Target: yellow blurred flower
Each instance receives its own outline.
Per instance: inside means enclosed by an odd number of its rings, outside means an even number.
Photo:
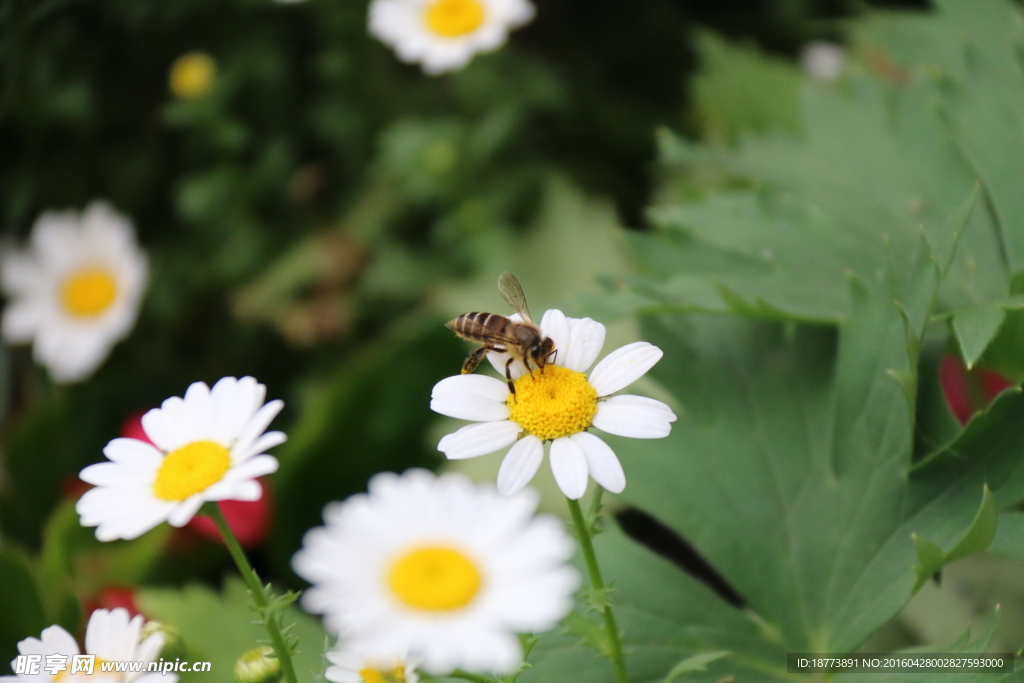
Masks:
[[[173,64],[170,71],[169,84],[172,93],[180,99],[187,100],[195,99],[204,96],[212,89],[216,76],[216,63],[210,55],[200,52],[190,52],[178,58]]]

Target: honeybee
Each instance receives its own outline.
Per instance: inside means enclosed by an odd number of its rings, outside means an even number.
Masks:
[[[515,388],[510,369],[512,362],[519,359],[529,372],[531,361],[537,369],[543,370],[552,356],[557,354],[553,340],[543,334],[542,330],[532,321],[521,285],[515,276],[508,272],[502,272],[498,281],[499,292],[512,309],[522,317],[522,321],[515,321],[497,314],[482,312],[464,313],[445,325],[461,338],[484,344],[472,352],[464,362],[461,370],[462,374],[472,373],[488,351],[507,352],[510,357],[504,367],[510,393],[515,395]]]

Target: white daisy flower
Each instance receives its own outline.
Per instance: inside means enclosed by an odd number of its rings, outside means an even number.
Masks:
[[[369,10],[369,31],[376,37],[394,49],[401,60],[408,63],[421,63],[424,73],[434,75],[463,68],[476,53],[492,51],[503,45],[510,30],[526,24],[534,17],[535,7],[527,0],[372,0]]]
[[[164,647],[164,637],[158,633],[142,638],[144,619],[140,614],[130,619],[128,611],[122,608],[112,610],[98,609],[92,613],[87,626],[85,640],[85,653],[81,652],[75,639],[62,627],[55,625],[42,630],[41,639],[31,637],[18,642],[18,649],[21,655],[42,655],[37,674],[29,673],[0,677],[6,683],[70,683],[77,681],[92,683],[176,683],[178,676],[172,673],[165,675],[159,672],[102,672],[102,665],[106,662],[132,661],[153,662]],[[82,671],[72,674],[73,666],[72,657],[81,654],[96,655],[92,674]],[[64,655],[66,668],[47,667],[47,655]],[[59,666],[62,657],[55,657],[52,661]],[[14,670],[17,659],[10,664]]]
[[[326,656],[331,665],[326,669],[325,678],[334,683],[418,683],[419,677],[415,670],[420,662],[405,655],[384,657],[367,655],[367,654],[339,644],[338,647],[327,652]]]
[[[136,243],[132,222],[103,202],[94,202],[80,215],[75,212],[45,212],[38,218],[33,228],[28,251],[13,251],[5,254],[0,264],[2,288],[10,300],[4,311],[0,329],[5,342],[16,344],[32,342],[35,360],[47,367],[54,381],[63,383],[79,381],[87,377],[105,360],[114,344],[126,336],[134,325],[147,280],[147,259]]]
[[[496,488],[506,496],[523,488],[535,475],[544,457],[544,442],[550,442],[550,465],[559,487],[570,500],[583,497],[590,477],[612,493],[620,493],[626,485],[624,470],[610,446],[589,431],[592,426],[610,434],[635,438],[661,438],[667,436],[676,417],[668,405],[650,398],[630,395],[611,396],[644,375],[663,355],[660,349],[644,341],[623,346],[604,358],[588,376],[584,374],[598,356],[604,344],[605,326],[588,318],[568,318],[556,308],[545,312],[540,324],[543,333],[554,341],[556,353],[545,369],[528,374],[520,361],[514,361],[510,367],[515,386],[514,396],[505,381],[482,375],[458,375],[441,380],[432,391],[431,409],[443,415],[476,422],[442,438],[437,447],[450,459],[465,459],[491,453],[512,445],[501,465]],[[488,352],[488,359],[504,378],[508,353]],[[521,320],[517,313],[510,319]]]
[[[579,583],[578,573],[566,563],[575,550],[559,519],[534,515],[539,498],[532,490],[509,499],[454,472],[439,477],[424,470],[411,470],[402,475],[380,473],[370,480],[369,492],[325,507],[326,526],[307,532],[302,549],[293,558],[294,571],[314,584],[302,597],[305,609],[325,615],[325,626],[367,657],[393,657],[395,653],[409,652],[430,675],[443,675],[454,669],[501,674],[515,672],[524,656],[516,633],[547,631],[572,609],[572,596]]]
[[[220,379],[211,390],[203,381],[192,384],[183,398],[173,397],[142,417],[142,426],[154,445],[136,439],[116,438],[103,449],[110,461],[87,466],[79,478],[98,487],[87,491],[76,505],[83,526],[97,526],[96,537],[100,540],[133,539],[165,521],[178,528],[188,522],[206,501],[233,500],[258,501],[263,490],[256,478],[277,471],[279,461],[263,452],[287,440],[281,431],[264,432],[284,405],[280,399],[264,404],[266,388],[252,377]]]

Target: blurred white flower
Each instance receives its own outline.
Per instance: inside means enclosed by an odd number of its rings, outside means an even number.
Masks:
[[[3,313],[2,336],[6,342],[15,344],[32,342],[35,360],[46,367],[56,382],[74,382],[86,378],[105,360],[114,344],[126,336],[134,324],[147,281],[147,259],[137,244],[131,222],[103,202],[94,202],[83,212],[45,212],[37,220],[32,231],[29,251],[9,251],[0,262],[2,288],[10,299]]]
[[[325,679],[336,683],[418,683],[419,677],[415,670],[419,661],[404,656],[372,657],[346,646],[340,646],[327,652],[326,656],[331,665],[326,668]]]
[[[450,459],[465,459],[491,453],[511,445],[498,473],[497,490],[509,495],[523,488],[535,475],[544,457],[544,442],[550,441],[550,465],[560,489],[570,500],[583,497],[590,477],[610,492],[620,493],[626,485],[624,470],[610,446],[587,430],[594,426],[610,434],[635,438],[661,438],[667,436],[676,417],[667,405],[651,398],[629,395],[611,396],[643,376],[664,355],[660,349],[646,342],[636,342],[617,349],[598,364],[588,378],[584,373],[602,351],[606,327],[590,318],[568,318],[556,308],[545,312],[540,324],[543,333],[555,342],[556,355],[542,371],[527,372],[518,360],[511,365],[516,391],[513,397],[505,381],[482,375],[458,375],[441,380],[432,391],[431,409],[451,417],[477,422],[444,437],[437,446]],[[508,353],[488,352],[488,359],[503,376]]]
[[[287,440],[282,431],[264,432],[283,406],[280,399],[264,404],[266,388],[251,377],[220,379],[211,390],[203,381],[192,384],[183,398],[169,397],[160,408],[149,411],[142,418],[143,429],[155,446],[137,439],[116,438],[103,449],[110,461],[91,465],[82,470],[79,478],[96,486],[85,493],[76,505],[83,526],[97,526],[96,537],[102,541],[135,538],[165,521],[178,528],[188,522],[206,501],[233,500],[259,500],[263,490],[256,478],[277,471],[279,461],[263,452]]]
[[[394,49],[401,60],[408,63],[420,63],[425,73],[434,75],[463,68],[476,53],[492,51],[504,44],[510,31],[527,23],[534,17],[535,7],[527,0],[372,0],[369,10],[369,32]]]
[[[801,55],[801,62],[803,70],[808,76],[817,81],[826,84],[835,82],[841,76],[847,61],[846,51],[841,45],[824,41],[816,41],[808,44],[803,48]]]
[[[163,637],[160,633],[141,638],[144,619],[140,614],[131,619],[124,607],[112,610],[96,609],[90,617],[85,634],[85,653],[81,652],[75,639],[60,626],[55,625],[42,630],[41,639],[31,637],[18,642],[18,650],[23,655],[41,655],[39,672],[34,675],[26,673],[13,676],[1,676],[0,680],[9,683],[72,683],[76,681],[98,683],[177,683],[178,677],[175,673],[146,672],[144,667],[142,672],[102,672],[102,662],[134,661],[149,662],[156,660],[164,645]],[[80,654],[95,655],[92,674],[82,671],[72,674],[73,666],[72,657]],[[64,669],[46,668],[48,654],[66,657]],[[63,657],[54,657],[52,661],[59,663]],[[10,664],[15,669],[17,659]]]
[[[305,609],[325,615],[325,626],[365,657],[386,659],[404,651],[421,662],[424,672],[440,676],[456,668],[483,673],[509,674],[519,669],[523,655],[516,633],[537,633],[552,629],[572,608],[572,596],[579,583],[579,573],[566,563],[575,547],[558,518],[534,515],[539,497],[531,490],[510,498],[454,472],[438,476],[423,470],[411,470],[400,476],[382,472],[371,479],[368,492],[324,508],[325,526],[306,533],[302,549],[292,558],[295,571],[314,585],[302,596]]]

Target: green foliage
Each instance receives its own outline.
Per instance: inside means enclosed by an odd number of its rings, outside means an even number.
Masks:
[[[996,535],[989,550],[996,554],[1016,559],[1024,559],[1024,512],[1008,512],[1001,515],[998,520]]]
[[[4,605],[5,615],[0,621],[0,661],[11,661],[18,652],[15,643],[29,636],[39,637],[41,630],[51,624],[45,618],[41,595],[34,580],[28,559],[23,554],[10,547],[0,547],[0,604]]]
[[[180,674],[183,683],[194,681],[212,681],[216,683],[233,683],[232,672],[238,657],[266,640],[266,633],[261,622],[254,622],[247,591],[242,581],[234,579],[226,582],[221,595],[202,585],[187,586],[181,589],[146,589],[138,595],[138,604],[147,614],[181,631],[188,661],[211,661],[211,672],[188,672]],[[325,668],[322,656],[326,637],[318,620],[299,612],[296,608],[282,605],[285,620],[295,624],[289,633],[301,643],[293,661],[300,681],[313,681]]]
[[[717,651],[692,656],[682,661],[673,667],[666,678],[664,683],[671,683],[684,675],[689,673],[707,671],[707,665],[730,654],[728,651]]]
[[[632,680],[661,680],[676,662],[713,650],[734,653],[710,664],[705,680],[785,680],[785,652],[851,652],[902,609],[917,589],[945,564],[987,548],[998,535],[999,512],[1024,503],[1024,435],[1019,430],[1024,409],[1020,391],[1005,392],[986,412],[924,451],[914,451],[918,422],[938,424],[926,411],[949,413],[944,402],[917,400],[935,385],[918,374],[934,366],[921,351],[942,335],[955,340],[967,363],[985,363],[985,349],[1011,343],[1000,332],[1007,309],[1017,309],[1016,207],[1001,194],[1023,156],[1005,148],[997,154],[988,128],[994,111],[1024,129],[1024,100],[991,89],[1021,79],[1022,15],[1011,3],[946,1],[935,15],[877,17],[853,28],[854,35],[882,35],[836,85],[803,84],[798,135],[783,115],[753,119],[724,104],[704,146],[660,133],[665,183],[651,215],[658,230],[629,237],[643,272],[618,283],[617,302],[641,314],[647,339],[669,352],[651,373],[674,400],[679,418],[669,438],[651,442],[609,438],[630,476],[625,497],[693,545],[749,605],[744,614],[705,590],[701,605],[687,576],[638,547],[599,544],[602,565],[616,580]],[[588,656],[562,636],[538,644],[537,680],[611,681],[609,667],[578,665]],[[729,58],[740,65],[705,93],[726,92],[746,73],[752,82],[776,67],[742,66],[752,58],[709,41],[712,80]],[[876,66],[883,57],[900,63],[898,78]],[[719,132],[736,130],[736,147],[726,147]],[[747,626],[719,631],[727,614]],[[665,595],[704,607],[692,614]],[[871,680],[905,680],[898,674]]]
[[[928,580],[932,578],[944,565],[977,552],[981,552],[989,548],[997,533],[998,515],[994,500],[987,486],[985,486],[981,504],[977,514],[970,527],[963,536],[949,552],[945,552],[938,546],[927,539],[914,534],[913,538],[918,555],[919,564],[914,567],[917,578],[914,589],[914,593]]]
[[[458,368],[466,347],[440,325],[450,314],[502,306],[493,282],[502,269],[522,276],[536,310],[585,292],[594,275],[609,272],[607,293],[580,298],[592,316],[637,315],[645,337],[667,352],[652,374],[680,417],[670,437],[653,442],[610,438],[630,482],[620,502],[646,511],[666,526],[642,545],[613,526],[595,540],[609,588],[580,592],[579,610],[538,640],[518,681],[611,682],[601,613],[614,605],[633,682],[787,681],[786,651],[853,652],[902,610],[917,590],[951,562],[984,550],[1024,558],[1024,393],[1009,390],[962,429],[950,413],[937,374],[943,353],[958,353],[967,364],[1024,379],[1024,27],[1020,7],[1007,0],[942,0],[928,13],[874,13],[849,25],[852,62],[837,84],[811,83],[788,60],[696,32],[701,68],[684,111],[692,15],[734,30],[725,9],[650,0],[625,10],[619,1],[549,4],[508,46],[441,80],[426,78],[367,35],[365,3],[177,0],[10,0],[1,4],[0,214],[12,237],[25,234],[38,213],[105,197],[132,216],[151,258],[151,283],[139,322],[96,377],[77,387],[53,388],[23,349],[0,356],[0,409],[5,429],[0,487],[0,661],[9,661],[16,642],[56,622],[77,633],[83,602],[108,585],[159,581],[187,588],[142,588],[138,606],[181,631],[189,659],[213,661],[212,673],[184,673],[182,683],[229,681],[236,658],[267,638],[261,621],[285,631],[301,681],[318,680],[326,638],[318,622],[297,612],[291,590],[252,612],[240,581],[216,591],[193,581],[220,576],[225,553],[204,544],[192,556],[166,525],[134,541],[102,544],[79,525],[68,491],[128,416],[181,393],[189,382],[251,373],[289,405],[278,424],[291,439],[276,451],[282,469],[267,481],[275,505],[273,540],[255,556],[262,575],[298,588],[289,560],[326,503],[360,491],[376,471],[439,466],[427,403],[432,385]],[[808,14],[835,15],[854,3],[777,0],[737,19],[765,44],[789,50],[824,30]],[[190,49],[209,52],[219,67],[211,92],[194,100],[176,100],[166,89],[168,67]],[[670,559],[666,546],[690,543],[746,604],[739,609]],[[992,632],[948,646],[949,651],[983,651]],[[592,533],[602,532],[599,496],[584,521]],[[636,272],[625,277],[621,241],[632,250]],[[909,681],[901,675],[871,675],[874,683]],[[653,187],[647,171],[656,152],[661,161]],[[956,680],[1023,680],[1017,675]]]

